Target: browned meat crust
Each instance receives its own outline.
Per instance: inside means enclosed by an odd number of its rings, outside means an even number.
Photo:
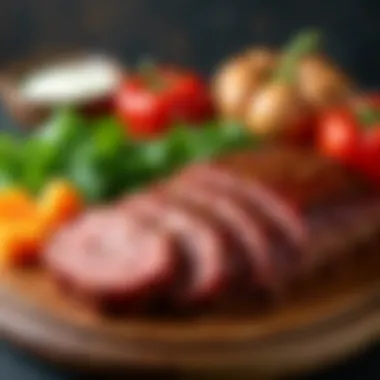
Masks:
[[[171,179],[140,194],[129,196],[104,210],[90,211],[60,232],[47,247],[45,254],[46,262],[56,277],[63,279],[72,289],[89,299],[125,305],[134,305],[136,299],[150,301],[165,298],[167,310],[217,304],[220,300],[240,298],[240,292],[247,296],[250,303],[255,304],[254,291],[273,293],[288,289],[291,283],[304,276],[316,273],[321,267],[338,265],[337,260],[347,257],[372,240],[380,231],[380,198],[364,181],[342,167],[310,151],[274,147],[258,152],[245,152],[221,158],[213,162],[193,165]]]

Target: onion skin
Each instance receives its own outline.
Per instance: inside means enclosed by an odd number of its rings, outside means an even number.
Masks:
[[[247,105],[246,120],[247,126],[255,133],[261,135],[271,134],[283,128],[283,125],[292,123],[291,122],[294,118],[296,110],[295,97],[295,92],[292,86],[285,84],[273,82],[269,84],[262,89],[253,97],[251,99]]]
[[[256,135],[264,136],[279,137],[289,139],[297,138],[301,135],[306,135],[306,129],[311,117],[308,109],[301,99],[295,87],[286,83],[272,82],[267,85],[253,97],[252,97],[247,105],[245,120],[247,127]]]
[[[221,116],[228,119],[241,119],[248,99],[254,95],[271,76],[277,62],[277,54],[272,50],[264,48],[251,49],[236,57],[234,57],[223,64],[214,76],[212,87],[212,92],[215,104]]]
[[[297,76],[297,81],[300,93],[303,98],[312,107],[317,110],[326,108],[336,106],[346,101],[352,92],[352,85],[348,77],[335,65],[322,55],[313,55],[304,58],[299,64]]]

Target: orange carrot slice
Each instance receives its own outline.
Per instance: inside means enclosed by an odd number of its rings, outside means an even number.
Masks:
[[[64,180],[56,180],[48,185],[40,197],[38,203],[38,207],[40,215],[53,226],[57,226],[76,216],[82,209],[84,202],[78,190],[68,182]]]

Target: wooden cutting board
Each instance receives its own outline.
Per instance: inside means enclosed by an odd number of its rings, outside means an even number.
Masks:
[[[273,309],[243,317],[237,316],[219,317],[211,316],[190,320],[111,319],[100,316],[67,298],[56,289],[48,275],[42,269],[10,271],[3,276],[0,291],[0,325],[7,338],[49,359],[80,367],[120,368],[133,366],[156,369],[178,369],[189,373],[200,370],[227,370],[248,369],[264,375],[273,376],[314,369],[344,357],[380,338],[380,255],[364,253],[347,267],[333,273],[326,273],[308,283],[298,287],[290,299]]]

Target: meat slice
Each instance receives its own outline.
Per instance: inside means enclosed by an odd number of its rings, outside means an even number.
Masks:
[[[291,248],[288,252],[294,255],[301,268],[309,268],[311,257],[307,252],[310,236],[306,221],[308,214],[319,208],[328,208],[332,205],[346,200],[348,202],[364,195],[371,194],[371,189],[366,182],[338,164],[309,150],[276,146],[268,147],[261,151],[246,151],[219,158],[210,163],[196,164],[184,170],[180,176],[184,178],[188,177],[190,181],[206,184],[244,200],[249,208],[253,208],[255,212],[259,212],[267,219],[272,221],[271,226],[279,230],[276,237],[290,244]],[[284,247],[281,243],[275,250],[280,253]],[[280,254],[279,259],[285,258]]]
[[[89,211],[62,229],[45,248],[44,258],[53,275],[75,293],[102,308],[118,306],[133,310],[142,304],[157,305],[164,297],[163,309],[172,311],[171,305],[178,310],[189,310],[188,306],[215,305],[237,312],[241,300],[243,305],[260,305],[262,289],[282,294],[294,288],[290,286],[306,274],[315,275],[323,267],[340,268],[340,259],[365,250],[364,246],[376,240],[380,232],[380,198],[365,183],[335,164],[309,151],[288,150],[284,148],[268,148],[262,152],[245,152],[222,158],[210,163],[194,165],[168,181],[146,192],[127,197],[113,206]],[[243,284],[250,283],[253,292],[239,294],[239,287],[232,286],[240,279]]]
[[[358,199],[345,200],[330,206],[314,210],[306,215],[307,224],[310,230],[310,241],[307,251],[311,258],[311,264],[310,269],[315,272],[319,267],[328,265],[330,263],[342,258],[346,258],[355,251],[360,251],[377,236],[380,231],[380,199],[363,197],[356,198]]]
[[[362,194],[369,191],[370,187],[365,180],[333,160],[320,155],[310,149],[280,146],[273,146],[257,151],[244,151],[220,158],[214,161],[212,164],[246,179],[254,179],[291,204],[302,210],[315,206],[319,206],[326,202],[331,202]]]
[[[113,209],[103,208],[86,212],[77,220],[63,228],[51,241],[47,246],[44,253],[44,258],[47,265],[58,279],[77,295],[90,301],[100,308],[112,309],[129,308],[149,300],[171,284],[174,278],[175,264],[175,255],[172,243],[169,237],[158,230],[150,229],[137,224],[132,224],[124,214]]]
[[[299,262],[300,267],[304,266],[307,258],[304,254],[305,245],[308,240],[308,233],[305,222],[299,212],[278,195],[259,181],[252,178],[245,178],[236,174],[228,170],[212,164],[203,164],[201,165],[195,165],[186,170],[181,174],[178,182],[198,184],[200,186],[207,186],[220,193],[223,193],[232,198],[239,199],[249,213],[253,214],[258,221],[264,226],[273,243],[281,246],[275,249],[277,251],[289,247],[288,251],[296,255],[295,260]]]
[[[248,284],[264,289],[273,289],[277,287],[277,280],[280,278],[276,275],[273,259],[270,255],[270,245],[267,234],[263,227],[255,217],[247,211],[241,203],[236,199],[218,192],[208,187],[198,186],[191,181],[184,181],[180,179],[171,181],[165,188],[165,193],[175,201],[189,204],[204,213],[207,217],[211,217],[219,221],[222,225],[224,230],[228,235],[230,241],[229,262],[233,261],[241,263],[237,267],[246,266],[245,275],[249,277]]]
[[[133,197],[128,197],[120,204],[129,217],[149,224],[156,225],[172,234],[175,239],[184,263],[183,277],[177,285],[172,296],[176,304],[198,304],[213,303],[223,294],[226,284],[227,272],[224,260],[225,254],[225,247],[223,243],[223,238],[215,226],[200,217],[189,208],[174,203],[160,191],[152,191]]]

